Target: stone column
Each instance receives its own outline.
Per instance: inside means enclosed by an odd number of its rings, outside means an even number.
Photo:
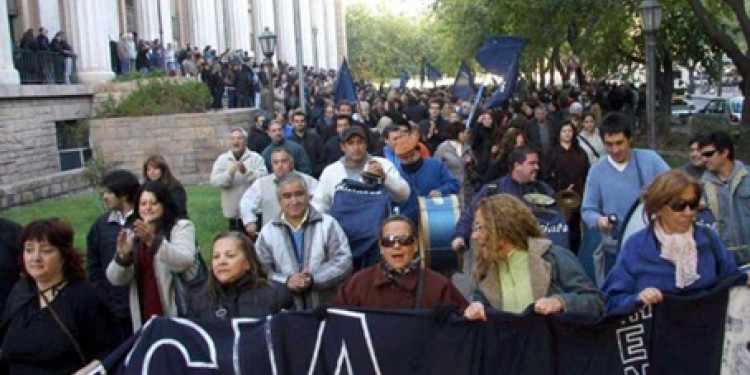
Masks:
[[[325,60],[329,69],[338,69],[337,51],[336,46],[336,19],[334,11],[334,0],[323,0],[323,9],[325,17],[325,25],[323,35],[324,42]]]
[[[342,60],[348,55],[347,47],[345,18],[344,14],[345,10],[345,6],[342,0],[334,0],[334,11],[336,22],[336,48],[337,62]]]
[[[190,38],[189,42],[196,47],[202,52],[205,45],[210,45],[213,50],[217,48],[218,39],[216,35],[217,28],[215,11],[213,1],[201,0],[188,0],[189,25],[188,26]]]
[[[168,0],[136,0],[135,6],[137,22],[138,38],[150,41],[157,39],[162,39],[159,28],[159,20],[161,17],[163,40],[160,41],[165,46],[173,41],[172,31],[171,10],[171,2]]]
[[[224,5],[224,0],[215,0],[213,9],[213,13],[215,21],[216,31],[216,42],[214,47],[219,55],[223,53],[227,47],[226,31],[227,23]]]
[[[0,85],[16,85],[20,84],[20,77],[18,72],[13,65],[12,50],[12,41],[10,35],[9,21],[7,5],[7,1],[0,1]]]
[[[264,58],[260,44],[260,43],[257,39],[265,29],[267,27],[272,32],[277,33],[275,19],[275,9],[273,0],[253,0],[253,8],[254,18],[253,22],[254,30],[254,34],[256,38],[255,44],[256,48],[255,53],[256,61],[262,62]]]
[[[233,50],[240,49],[250,51],[251,46],[250,39],[250,25],[252,21],[249,17],[249,8],[247,0],[225,0],[225,18],[227,27],[226,33],[227,46]]]
[[[314,66],[315,64],[313,57],[313,42],[311,12],[311,0],[299,0],[300,8],[300,14],[301,18],[300,22],[303,63],[307,66]]]
[[[111,66],[108,36],[101,31],[100,20],[112,18],[106,14],[106,10],[111,8],[107,6],[106,2],[115,0],[64,0],[66,23],[69,27],[68,40],[77,56],[76,61],[78,79],[83,83],[99,83],[111,80],[114,76]]]
[[[293,18],[294,6],[292,0],[285,1],[278,1],[279,9],[278,15],[280,16],[277,20],[277,41],[278,59],[287,63],[288,64],[295,64],[296,58],[294,16]]]

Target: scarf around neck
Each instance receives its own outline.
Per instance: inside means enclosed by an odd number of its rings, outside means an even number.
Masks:
[[[654,226],[654,232],[657,239],[661,245],[660,256],[674,264],[675,268],[675,283],[676,287],[682,289],[691,285],[701,277],[697,272],[697,265],[698,259],[697,246],[693,236],[694,230],[692,225],[687,232],[681,233],[677,233],[667,234],[657,221]]]

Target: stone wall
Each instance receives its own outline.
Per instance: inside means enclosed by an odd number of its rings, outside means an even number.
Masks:
[[[165,157],[176,177],[181,181],[188,184],[208,181],[213,163],[218,155],[228,150],[228,137],[229,129],[239,126],[248,129],[250,124],[250,120],[255,114],[256,109],[236,109],[196,114],[183,114],[162,116],[98,119],[90,121],[90,141],[96,157],[108,163],[117,162],[121,168],[130,170],[138,176],[142,176],[142,165],[146,158],[153,154],[160,154]]]
[[[73,120],[88,117],[91,111],[92,88],[84,85],[22,85],[20,86],[0,86],[0,208],[5,208],[85,188],[78,178],[80,171],[61,172],[55,125],[55,121]]]

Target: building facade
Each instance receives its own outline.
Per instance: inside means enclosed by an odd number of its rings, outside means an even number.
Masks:
[[[295,39],[294,6],[299,2],[301,40],[304,65],[336,70],[346,53],[346,34],[343,12],[343,0],[0,0],[0,70],[0,84],[18,84],[13,72],[12,59],[7,58],[25,30],[45,27],[53,35],[60,30],[65,30],[69,41],[77,55],[76,64],[77,75],[82,83],[106,82],[114,76],[111,67],[110,55],[101,51],[109,51],[109,42],[118,40],[122,32],[133,32],[138,39],[151,40],[157,39],[181,47],[189,44],[202,50],[207,45],[220,52],[227,49],[248,51],[250,55],[260,59],[262,55],[257,37],[267,28],[277,34],[277,52],[274,59],[295,64],[297,57]]]
[[[294,5],[299,2],[303,61],[305,65],[328,69],[336,69],[347,52],[342,0],[0,0],[0,209],[18,205],[87,188],[81,179],[83,162],[92,156],[92,148],[102,148],[89,141],[89,132],[84,120],[116,84],[106,84],[115,77],[110,54],[110,42],[118,40],[122,32],[133,32],[138,38],[148,40],[159,39],[183,48],[188,43],[201,49],[209,45],[220,53],[228,48],[244,50],[259,59],[263,57],[257,37],[266,27],[277,34],[276,60],[296,64]],[[78,81],[71,85],[39,84],[21,84],[19,72],[14,65],[14,49],[26,29],[48,28],[50,37],[62,29],[76,54],[75,68]],[[185,164],[184,177],[201,176],[190,168],[189,161],[175,159],[176,167]],[[249,119],[248,114],[231,117]],[[122,143],[117,147],[127,148],[127,143]]]

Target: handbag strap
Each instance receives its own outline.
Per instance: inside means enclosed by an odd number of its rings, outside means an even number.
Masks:
[[[597,160],[600,156],[599,154],[593,146],[585,137],[580,134],[579,133],[578,138],[579,140],[583,141],[592,152]]]
[[[49,312],[53,319],[69,340],[73,345],[73,346],[76,351],[83,366],[86,366],[87,364],[85,357],[80,346],[77,341],[69,330],[60,318],[52,307],[51,303],[44,293],[44,291],[40,291],[39,294],[44,301]]]

